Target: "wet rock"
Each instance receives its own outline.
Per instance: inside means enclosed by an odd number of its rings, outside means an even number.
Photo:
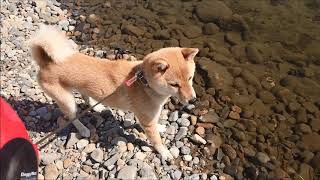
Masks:
[[[246,70],[243,70],[241,73],[241,75],[243,78],[245,80],[250,84],[257,88],[257,89],[261,89],[261,85],[259,79],[256,78],[253,74]]]
[[[306,110],[304,108],[300,108],[297,112],[296,117],[297,122],[300,123],[306,123],[308,121],[307,116]]]
[[[311,127],[306,124],[302,124],[304,123],[300,124],[299,125],[298,127],[301,132],[306,133],[311,133],[312,131]]]
[[[225,36],[225,38],[226,42],[227,42],[231,45],[238,45],[242,43],[242,38],[240,33],[238,32],[227,32]]]
[[[237,120],[238,119],[240,119],[240,117],[239,113],[232,111],[230,111],[229,116],[229,118]]]
[[[250,167],[245,168],[244,172],[245,176],[249,178],[250,179],[255,179],[257,178],[259,174],[259,170],[254,167],[250,166]]]
[[[203,33],[206,35],[212,35],[217,33],[218,31],[219,33],[219,28],[216,24],[212,23],[208,23],[204,25],[203,28]]]
[[[300,176],[305,180],[313,180],[314,178],[314,171],[312,167],[309,165],[304,163],[300,165],[299,172]]]
[[[205,1],[198,4],[195,9],[196,14],[201,21],[206,23],[213,22],[220,24],[227,20],[231,20],[232,16],[232,11],[221,1],[214,0],[212,1]]]
[[[258,152],[256,155],[256,156],[260,163],[265,164],[270,161],[270,160],[269,156],[265,153],[261,152]]]
[[[202,32],[201,28],[197,26],[188,26],[187,29],[186,27],[184,32],[183,32],[186,37],[192,39],[200,36]]]
[[[236,152],[232,146],[227,144],[223,144],[221,147],[224,153],[232,160],[236,158],[237,157],[237,153]]]
[[[246,51],[248,59],[253,63],[257,64],[261,64],[264,61],[263,58],[256,47],[254,46],[256,45],[250,44],[246,47]]]
[[[301,105],[299,103],[295,102],[290,102],[288,106],[289,111],[294,112],[298,110],[299,108],[300,110]]]
[[[273,103],[277,100],[276,99],[271,92],[263,90],[264,91],[260,91],[258,94],[258,96],[263,102],[267,104]]]
[[[318,140],[320,139],[320,135],[318,133],[314,132],[315,133],[306,134],[302,136],[302,143],[304,144],[305,148],[306,148],[311,151],[320,151],[320,144]]]
[[[219,64],[208,59],[201,59],[197,61],[199,65],[199,67],[209,74],[208,75],[207,77],[204,77],[209,79],[208,85],[209,87],[213,87],[216,89],[221,89],[219,88],[225,89],[223,88],[230,89],[227,87],[232,86],[233,82],[233,78],[229,72],[228,71],[226,67]],[[215,69],[215,71],[212,71],[212,69]]]
[[[313,113],[317,112],[318,110],[319,109],[315,106],[316,105],[311,102],[305,102],[301,105],[303,105],[303,107],[305,107],[308,112]]]
[[[160,40],[169,40],[170,38],[170,34],[168,30],[158,30],[153,34],[155,35],[153,35],[155,39]]]
[[[227,119],[224,123],[223,121],[223,126],[227,128],[230,128],[235,126],[237,122],[236,121],[231,119]]]
[[[245,118],[251,118],[252,117],[254,113],[254,109],[250,106],[245,106],[243,109],[242,117],[243,116]]]
[[[137,37],[141,37],[144,33],[144,31],[137,27],[132,25],[124,25],[123,29],[122,27],[122,32],[126,34],[133,35]]]
[[[134,166],[126,166],[122,168],[119,172],[117,176],[117,179],[136,179],[137,173],[137,168]]]
[[[218,115],[215,111],[210,110],[207,114],[205,114],[201,120],[202,122],[209,123],[216,123],[220,121],[220,117]]]

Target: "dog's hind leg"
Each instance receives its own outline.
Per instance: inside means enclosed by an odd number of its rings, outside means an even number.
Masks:
[[[45,92],[53,99],[56,101],[59,107],[63,112],[70,120],[76,117],[77,110],[77,106],[75,101],[74,96],[71,91],[65,88],[58,84],[54,84],[54,85],[46,83],[41,83],[40,81],[40,85]],[[90,137],[90,130],[85,126],[77,119],[73,121],[73,124],[79,132],[81,136],[86,137]]]

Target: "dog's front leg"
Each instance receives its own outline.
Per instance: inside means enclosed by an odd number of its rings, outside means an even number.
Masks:
[[[163,145],[157,125],[157,120],[153,120],[151,121],[147,119],[140,119],[146,117],[140,117],[139,120],[142,127],[145,133],[153,145],[157,152],[161,154],[162,158],[166,159],[164,160],[169,160],[173,159],[173,157],[168,149]]]

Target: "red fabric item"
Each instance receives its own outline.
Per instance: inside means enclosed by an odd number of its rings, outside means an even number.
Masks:
[[[0,98],[0,149],[8,142],[16,138],[22,138],[30,142],[33,146],[35,151],[38,158],[39,160],[38,150],[37,146],[31,142],[29,136],[25,127],[23,123],[19,117],[9,104],[1,97]]]

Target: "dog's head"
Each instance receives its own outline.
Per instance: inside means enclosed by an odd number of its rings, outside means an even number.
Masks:
[[[164,48],[149,54],[144,58],[144,69],[145,77],[148,82],[150,87],[158,93],[162,95],[169,96],[174,96],[178,98],[182,104],[186,104],[192,99],[196,98],[196,95],[192,85],[195,68],[194,58],[199,50],[196,48],[188,48],[173,47],[169,48]]]

